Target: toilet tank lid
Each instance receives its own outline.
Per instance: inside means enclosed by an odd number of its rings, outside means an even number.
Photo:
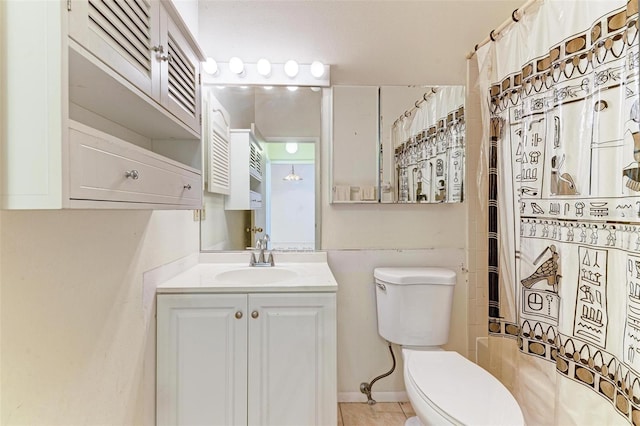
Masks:
[[[455,285],[456,281],[456,275],[455,271],[446,268],[430,267],[383,267],[374,269],[374,278],[387,283],[398,284],[426,284],[449,285]]]

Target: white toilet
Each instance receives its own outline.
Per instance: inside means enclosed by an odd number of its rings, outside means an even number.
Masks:
[[[454,285],[456,281],[455,271],[442,268],[388,268],[374,269],[379,334],[389,342],[401,345],[404,362],[404,377],[407,393],[417,416],[406,421],[405,426],[432,425],[525,425],[521,410],[513,396],[494,376],[456,352],[443,350],[439,346],[446,343],[448,339]]]

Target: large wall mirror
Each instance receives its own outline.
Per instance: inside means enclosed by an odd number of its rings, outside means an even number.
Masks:
[[[321,131],[322,89],[303,87],[298,88],[251,86],[209,86],[205,87],[204,99],[205,139],[205,168],[204,217],[200,218],[202,251],[233,251],[255,246],[256,238],[269,234],[269,249],[284,250],[314,250],[319,248],[319,160]],[[228,169],[221,160],[226,154],[229,158]]]
[[[465,126],[464,110],[465,90],[463,86],[333,86],[332,194],[332,203],[453,203],[463,201],[464,194]]]

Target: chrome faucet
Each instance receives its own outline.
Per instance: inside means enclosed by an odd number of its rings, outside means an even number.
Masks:
[[[268,245],[269,238],[268,234],[265,234],[264,237],[256,239],[256,247],[259,251],[258,258],[256,261],[255,253],[252,251],[250,261],[250,266],[255,267],[266,267],[275,266],[273,254],[272,252],[269,252],[267,259],[265,261],[265,250],[267,249]]]

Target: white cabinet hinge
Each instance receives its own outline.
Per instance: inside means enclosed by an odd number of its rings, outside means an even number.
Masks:
[[[67,10],[70,11],[72,10],[71,4],[71,0],[67,0]]]
[[[200,112],[199,117],[199,124],[202,125],[202,115]]]
[[[198,75],[199,79],[199,83],[200,85],[202,84],[202,80],[201,78],[202,74],[200,72]]]

